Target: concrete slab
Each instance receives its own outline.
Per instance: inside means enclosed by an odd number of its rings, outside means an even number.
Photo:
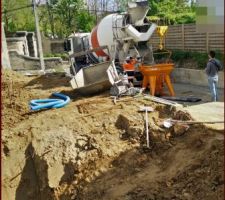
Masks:
[[[191,106],[189,106],[182,109],[190,113],[194,120],[199,121],[224,121],[224,102],[209,102],[211,103],[207,103]],[[214,124],[204,124],[208,127],[217,130],[224,130],[224,123],[218,123]]]
[[[177,83],[173,83],[174,88],[176,96],[181,97],[194,96],[202,99],[202,101],[193,103],[194,102],[188,102],[182,103],[184,102],[178,102],[186,106],[191,106],[200,104],[204,103],[211,102],[211,96],[210,91],[208,85],[203,86],[199,86],[190,84]],[[222,89],[218,89],[219,102],[224,102],[224,90]]]

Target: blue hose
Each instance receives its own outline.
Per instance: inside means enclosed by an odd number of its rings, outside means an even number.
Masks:
[[[30,103],[32,106],[37,106],[41,104],[39,103],[46,103],[59,101],[63,101],[64,100],[56,99],[38,99],[34,100],[31,100]]]
[[[60,93],[53,93],[53,97],[54,96],[61,98],[62,99],[41,99],[31,100],[30,102],[31,110],[50,109],[51,108],[59,108],[63,107],[69,103],[70,102],[70,98],[67,96]]]
[[[63,102],[59,102],[52,107],[54,108],[59,108],[63,107],[69,103],[70,101],[70,97],[62,94],[60,93],[53,93],[53,97],[54,96],[58,97],[64,100]]]

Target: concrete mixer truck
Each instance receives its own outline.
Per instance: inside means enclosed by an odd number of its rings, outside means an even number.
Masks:
[[[90,62],[95,62],[98,60],[105,59],[109,56],[114,59],[118,59],[121,63],[129,55],[138,54],[139,57],[147,54],[146,49],[150,49],[148,48],[147,43],[152,35],[156,29],[157,25],[148,21],[146,15],[149,9],[148,1],[137,1],[128,3],[128,9],[126,13],[116,13],[108,15],[102,19],[96,27],[94,27],[91,33],[79,33],[73,34],[69,37],[67,45],[69,54],[71,54],[85,50],[97,48],[101,46],[108,46],[110,55],[108,55],[108,51],[104,50],[97,51],[93,53],[94,57],[90,58]]]
[[[65,45],[72,62],[72,70],[74,75],[78,73],[82,74],[86,73],[83,71],[92,71],[96,79],[101,80],[107,66],[107,61],[113,60],[118,73],[122,73],[125,71],[128,75],[129,79],[134,83],[140,84],[143,78],[143,73],[147,69],[143,66],[153,66],[154,64],[153,50],[149,40],[157,27],[156,23],[151,23],[146,17],[149,10],[148,1],[137,1],[128,3],[127,12],[121,13],[115,13],[108,15],[101,20],[96,27],[94,27],[91,33],[80,33],[72,34],[68,39]],[[94,81],[88,81],[82,80],[80,85],[78,82],[85,77],[93,77],[90,72],[86,72],[90,75],[75,75],[78,76],[83,76],[83,78],[75,78],[74,88],[79,88],[89,84]],[[151,83],[154,87],[155,81],[151,81],[148,74],[143,81],[144,87]],[[95,66],[95,68],[89,69],[91,66]],[[102,69],[102,73],[100,73],[100,69]],[[157,85],[159,81],[157,78]],[[152,90],[158,90],[157,89],[150,89]],[[139,71],[142,69],[143,72]]]

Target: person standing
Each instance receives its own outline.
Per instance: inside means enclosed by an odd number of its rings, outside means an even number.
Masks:
[[[208,77],[208,81],[209,87],[212,97],[212,101],[218,101],[218,93],[217,89],[218,79],[218,71],[222,70],[222,66],[219,60],[215,59],[215,55],[216,55],[215,51],[210,51],[208,55],[209,57],[209,59],[206,67],[205,70]]]

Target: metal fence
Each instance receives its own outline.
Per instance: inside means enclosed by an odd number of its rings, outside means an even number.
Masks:
[[[210,50],[216,50],[220,51],[224,53],[224,32],[218,33],[200,33],[196,32],[196,25],[194,24],[183,24],[181,25],[173,25],[169,26],[166,35],[164,42],[165,42],[165,45],[164,45],[166,49],[175,50],[193,51],[200,52],[207,52]],[[159,41],[159,37],[156,32],[155,32],[151,38],[150,41],[153,46],[153,49],[158,49]]]

